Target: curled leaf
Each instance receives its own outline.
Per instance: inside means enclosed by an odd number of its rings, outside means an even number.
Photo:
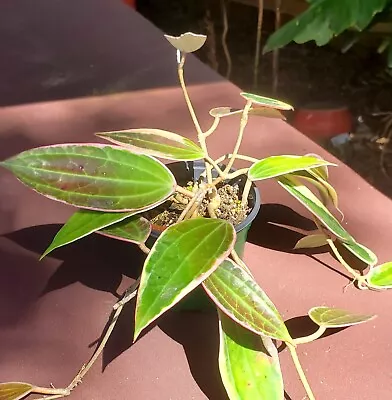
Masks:
[[[178,50],[185,53],[189,53],[194,52],[200,49],[206,42],[207,36],[201,34],[197,34],[189,32],[184,33],[177,37],[168,35],[164,35],[167,40]]]
[[[30,384],[22,382],[9,382],[5,383],[0,383],[0,400],[21,400],[33,391],[34,386]]]
[[[388,289],[392,288],[392,262],[388,262],[377,266],[371,269],[366,276],[366,279],[370,286],[380,289]]]
[[[293,107],[289,104],[275,99],[262,96],[254,94],[243,92],[239,94],[244,98],[262,106],[276,109],[281,110],[293,110]]]
[[[209,113],[212,117],[223,117],[238,114],[242,113],[243,110],[230,107],[217,107],[210,110]]]
[[[313,193],[311,190],[304,185],[295,177],[291,175],[286,175],[278,178],[278,183],[302,204],[331,232],[340,239],[345,242],[354,242],[354,240],[350,234],[343,228],[339,222],[324,205]]]
[[[367,315],[355,314],[345,310],[326,307],[314,307],[307,312],[309,316],[317,325],[329,328],[337,328],[360,324],[368,321],[375,318],[377,315]]]

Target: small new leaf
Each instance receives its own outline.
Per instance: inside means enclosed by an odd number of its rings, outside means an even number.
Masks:
[[[243,110],[241,109],[237,109],[229,107],[217,107],[210,110],[209,113],[212,117],[220,117],[220,118],[228,116],[242,113]]]
[[[291,106],[291,105],[275,99],[262,96],[254,94],[242,92],[240,95],[247,100],[249,100],[259,105],[280,110],[293,110],[293,106]]]
[[[249,111],[249,115],[266,117],[267,118],[274,118],[279,119],[286,120],[286,117],[277,109],[268,107],[258,106],[253,106]]]
[[[388,289],[392,288],[392,262],[388,262],[377,266],[371,269],[366,276],[366,279],[370,286],[379,289]]]
[[[34,387],[30,384],[21,382],[9,382],[5,383],[0,383],[0,400],[21,400],[33,391]]]
[[[331,328],[338,328],[345,327],[353,325],[357,325],[368,321],[374,319],[377,315],[367,315],[355,314],[345,310],[326,307],[314,307],[308,311],[309,317],[317,324],[324,327]]]
[[[302,238],[297,242],[294,248],[295,249],[318,248],[324,246],[328,244],[327,239],[327,237],[323,234],[312,234],[314,235],[309,235]]]
[[[178,50],[185,53],[189,53],[194,52],[198,50],[205,44],[207,38],[208,37],[204,35],[187,32],[177,37],[168,35],[164,35],[167,40]]]

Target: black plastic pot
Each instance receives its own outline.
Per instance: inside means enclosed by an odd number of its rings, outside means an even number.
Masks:
[[[244,253],[244,249],[248,232],[253,221],[259,212],[261,205],[260,194],[258,188],[253,184],[249,193],[248,200],[248,204],[251,210],[246,219],[235,227],[237,235],[235,249],[238,255],[242,258]],[[204,171],[204,160],[198,160],[196,161],[178,162],[170,163],[167,166],[175,176],[176,180],[179,185],[185,185],[190,181],[196,181]],[[211,308],[211,303],[208,297],[202,288],[196,288],[178,304],[176,308],[182,310],[205,310]],[[227,182],[233,185],[238,184],[241,193],[246,181],[246,176],[242,175]],[[153,230],[147,242],[148,248],[152,246],[160,235],[162,231]],[[216,171],[213,171],[213,178],[218,176]]]

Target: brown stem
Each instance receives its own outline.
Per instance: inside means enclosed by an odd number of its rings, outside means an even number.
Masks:
[[[252,101],[248,100],[246,105],[244,108],[241,119],[239,131],[236,143],[231,157],[224,171],[224,173],[228,173],[233,165],[239,150],[242,140],[245,128],[247,124],[248,120],[248,114],[250,109],[252,105]]]
[[[199,142],[202,149],[205,155],[205,156],[209,156],[208,151],[206,144],[205,138],[195,112],[187,90],[184,78],[184,74],[185,54],[182,54],[180,61],[178,65],[178,75],[180,83],[187,106],[193,122],[197,132]],[[207,173],[207,182],[210,183],[212,182],[212,178],[211,169],[206,161],[205,166]]]
[[[260,60],[261,37],[262,30],[263,16],[264,1],[263,0],[259,0],[258,5],[258,20],[257,27],[256,42],[255,59],[254,63],[253,80],[253,85],[254,89],[257,89],[258,83],[259,68]]]
[[[279,49],[277,48],[273,50],[272,69],[273,76],[272,89],[273,93],[276,94],[277,92],[279,81]],[[275,0],[275,31],[276,31],[280,28],[281,22],[281,0]]]
[[[180,193],[187,197],[192,198],[194,197],[194,193],[178,185],[177,184],[175,191],[176,189],[176,192]]]

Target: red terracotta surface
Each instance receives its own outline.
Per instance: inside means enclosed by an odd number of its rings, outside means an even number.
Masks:
[[[129,245],[96,235],[57,251],[39,263],[38,258],[60,225],[74,211],[69,207],[43,198],[23,186],[8,172],[0,170],[0,381],[12,380],[27,381],[40,385],[66,386],[92,352],[91,344],[99,337],[118,295],[139,272],[143,255]],[[392,387],[391,372],[392,349],[390,344],[392,293],[363,292],[350,288],[344,293],[343,288],[349,281],[339,264],[328,254],[295,254],[290,251],[298,236],[269,223],[276,222],[311,228],[308,214],[273,182],[260,184],[263,203],[261,213],[252,226],[245,257],[256,278],[273,300],[287,321],[293,335],[309,334],[314,328],[305,315],[311,306],[325,305],[378,314],[378,318],[366,324],[341,331],[299,348],[299,354],[317,398],[323,400],[390,400]],[[54,23],[52,37],[41,36],[41,46],[62,33],[84,54],[84,63],[104,63],[105,51],[123,58],[122,69],[131,71],[137,85],[128,93],[11,106],[0,109],[0,159],[31,147],[59,142],[92,141],[94,132],[110,129],[150,126],[171,130],[196,138],[172,69],[175,65],[174,54],[156,29],[126,6],[113,0],[37,1],[41,10],[55,3],[70,19]],[[215,315],[169,312],[132,347],[132,304],[125,310],[103,356],[102,363],[97,363],[71,397],[76,400],[138,399],[142,400],[227,399],[219,382],[217,367],[217,331]],[[373,249],[382,262],[392,258],[392,203],[347,167],[343,165],[331,172],[331,179],[341,195],[341,207],[345,213],[345,225],[357,239]],[[318,153],[334,162],[334,158],[281,120],[251,119],[241,151],[256,157],[280,154]],[[28,59],[34,52],[34,46],[15,47],[2,54],[1,68],[7,75],[6,90],[15,87],[11,103],[48,99],[87,95],[86,88],[66,85],[59,91],[29,93],[29,88],[39,88],[39,75],[28,71],[28,61],[24,66],[22,54]],[[209,82],[190,86],[190,93],[204,129],[212,122],[207,110],[218,105],[242,106],[238,88],[221,80],[195,60],[191,59],[190,78],[195,82]],[[225,118],[209,142],[215,156],[232,149],[239,118]],[[301,400],[304,393],[287,353],[281,353],[288,399]],[[95,29],[97,40],[94,46],[87,46],[81,38],[74,35],[80,27],[78,9],[82,9],[86,31]],[[28,18],[21,5],[28,7],[29,1],[13,0],[5,3],[20,5],[13,8],[14,18]],[[76,74],[83,66],[82,60],[65,55],[68,70],[72,70],[72,60]],[[34,35],[51,20],[49,13],[40,13],[42,21]],[[101,76],[101,86],[110,85],[117,80],[114,76]],[[111,26],[104,29],[109,38],[101,43],[103,20]],[[20,65],[6,63],[19,53]],[[162,77],[165,87],[150,89]],[[144,44],[128,47],[135,36]],[[101,13],[86,11],[94,3]],[[4,29],[3,12],[0,16],[0,26]],[[12,70],[20,72],[20,77],[12,76]],[[106,20],[108,14],[116,18]]]

